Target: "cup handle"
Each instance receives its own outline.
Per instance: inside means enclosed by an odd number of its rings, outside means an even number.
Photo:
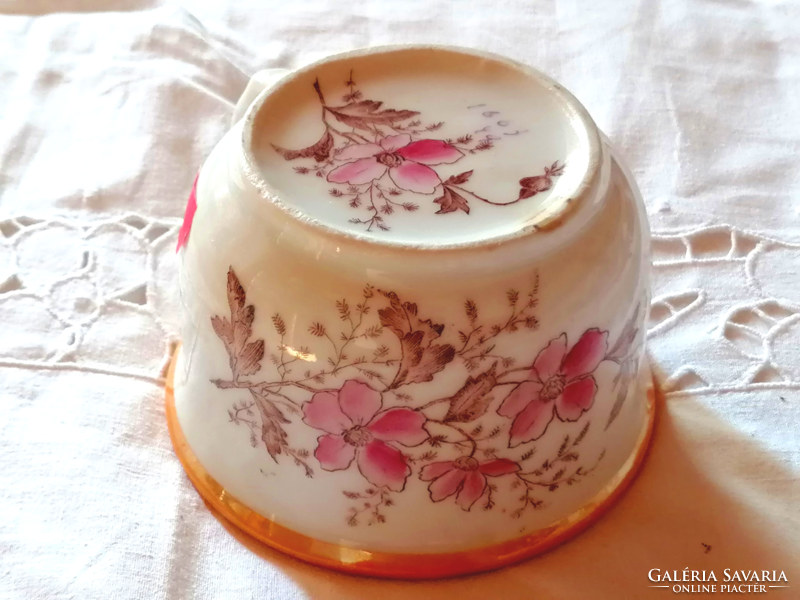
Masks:
[[[256,72],[249,81],[245,90],[239,99],[234,109],[231,124],[233,126],[244,116],[247,110],[256,98],[262,91],[276,82],[290,72],[289,70],[276,68],[277,69],[267,69]]]

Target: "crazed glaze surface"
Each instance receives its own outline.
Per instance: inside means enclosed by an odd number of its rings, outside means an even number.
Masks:
[[[531,164],[518,153],[498,153],[498,162],[482,162],[495,147],[470,155],[465,144],[414,134],[406,113],[384,126],[352,120],[353,104],[365,101],[348,82],[349,96],[334,106],[311,84],[317,119],[333,119],[337,134],[323,124],[319,143],[302,145],[313,128],[309,110],[298,100],[287,117],[276,118],[281,96],[310,81],[335,80],[350,56],[311,67],[279,83],[219,145],[200,172],[181,258],[181,292],[184,305],[183,344],[175,375],[176,411],[186,439],[205,469],[229,492],[258,513],[304,535],[353,548],[397,552],[449,552],[495,544],[534,532],[580,509],[603,488],[629,458],[646,420],[639,373],[644,350],[642,326],[647,306],[647,226],[632,182],[603,145],[594,169],[589,147],[562,135],[563,130],[597,132],[586,115],[578,127],[566,117],[544,112],[558,138],[528,147],[558,156],[544,163],[540,180],[514,176],[514,206],[500,206],[459,195],[469,206],[446,211],[448,180],[455,189],[480,189],[480,198],[503,192],[508,176],[503,159],[521,172]],[[352,201],[328,191],[332,184],[356,187],[353,198],[391,192],[388,181],[422,199],[407,219],[389,223],[395,212],[371,211],[348,224]],[[569,179],[578,205],[552,230],[537,231],[520,226],[560,203],[559,181]],[[367,116],[387,111],[443,112],[439,99],[428,106],[420,87],[397,107],[368,106]],[[385,73],[394,52],[358,55],[362,70]],[[406,89],[410,73],[397,80],[375,78],[385,92]],[[419,175],[411,183],[397,170],[411,162]],[[464,170],[442,171],[425,155],[453,167],[466,160]],[[310,160],[316,166],[301,174],[292,164]],[[310,124],[299,133],[293,123],[305,114]],[[457,55],[456,65],[488,59]],[[446,67],[442,51],[426,49]],[[487,83],[464,87],[477,94]]]

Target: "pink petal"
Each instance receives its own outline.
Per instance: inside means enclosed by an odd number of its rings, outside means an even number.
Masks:
[[[382,402],[380,393],[370,387],[366,384],[356,380],[347,380],[338,393],[338,401],[342,411],[356,424],[363,425],[369,422],[373,417],[381,408]]]
[[[510,433],[509,447],[514,447],[522,443],[537,439],[543,435],[554,416],[554,401],[546,401],[536,400],[528,405],[517,417],[513,423]]]
[[[594,328],[586,331],[568,353],[562,365],[562,372],[568,380],[583,376],[594,371],[603,359],[607,350],[607,344],[608,332]]]
[[[485,475],[494,477],[516,472],[520,470],[520,466],[516,463],[507,459],[497,459],[495,460],[487,461],[479,466],[479,471]]]
[[[329,471],[343,470],[349,467],[355,456],[355,447],[346,443],[342,436],[334,435],[323,435],[318,438],[318,445],[314,453],[322,469]]]
[[[176,248],[176,252],[187,243],[197,206],[196,201],[196,194],[197,182],[199,178],[199,172],[195,179],[190,193],[185,211],[184,219],[178,234],[178,240]]]
[[[453,469],[432,482],[428,487],[432,502],[438,502],[456,493],[459,489],[466,476],[466,472],[459,469]]]
[[[567,343],[566,334],[560,336],[550,341],[547,347],[542,350],[535,359],[533,367],[541,382],[547,382],[550,378],[558,373],[565,356]]]
[[[404,161],[401,165],[389,169],[389,174],[391,178],[398,187],[405,190],[423,194],[433,194],[436,188],[441,182],[436,172],[426,166],[410,161]]]
[[[380,143],[380,145],[385,152],[392,152],[408,145],[411,141],[411,136],[408,134],[398,134],[400,135],[389,136],[385,137]]]
[[[482,495],[485,489],[487,483],[484,475],[478,471],[469,471],[466,476],[462,487],[456,499],[457,502],[464,511],[469,511],[471,507]]]
[[[404,489],[406,478],[410,475],[411,471],[403,454],[381,441],[373,440],[365,446],[358,452],[357,461],[360,472],[369,482],[376,486],[381,487],[385,486],[394,491],[400,492]]]
[[[330,172],[327,177],[327,181],[335,183],[348,183],[354,185],[358,185],[372,181],[381,177],[386,171],[387,167],[377,162],[376,158],[365,158],[339,166]]]
[[[571,382],[565,387],[562,395],[556,398],[556,411],[559,418],[563,421],[576,421],[581,415],[592,406],[597,389],[597,385],[593,377],[589,376]]]
[[[537,381],[531,381],[522,383],[513,389],[500,406],[497,411],[498,414],[509,418],[514,418],[530,403],[539,399],[539,393],[543,386]]]
[[[333,157],[337,160],[353,161],[374,156],[382,152],[382,149],[379,145],[371,143],[366,143],[364,144],[354,144],[347,147]]]
[[[406,408],[394,408],[377,415],[367,427],[376,439],[387,441],[396,441],[405,446],[416,446],[428,439],[429,433],[422,427],[427,420],[422,413]]]
[[[423,481],[430,481],[442,476],[447,472],[454,469],[454,463],[451,461],[446,461],[442,462],[432,463],[423,467],[420,472],[420,479]]]
[[[465,155],[461,152],[451,145],[441,140],[426,139],[414,142],[398,150],[397,154],[411,161],[422,164],[427,165],[449,164],[457,161]]]
[[[318,392],[313,395],[311,400],[303,404],[304,422],[311,427],[325,431],[332,434],[338,434],[342,433],[353,426],[353,422],[341,411],[337,396],[330,392]]]

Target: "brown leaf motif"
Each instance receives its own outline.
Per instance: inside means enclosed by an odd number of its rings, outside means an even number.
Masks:
[[[298,158],[313,158],[318,162],[323,162],[329,158],[332,149],[334,145],[334,139],[330,132],[326,129],[319,141],[313,145],[299,150],[293,150],[282,148],[272,143],[273,149],[281,155],[286,161],[294,160]]]
[[[628,355],[638,336],[639,328],[637,325],[639,313],[642,305],[638,303],[632,315],[625,324],[622,331],[613,346],[609,351],[607,355],[609,359],[620,361]]]
[[[529,198],[539,193],[550,190],[553,184],[553,177],[562,176],[565,165],[559,165],[556,160],[550,167],[545,167],[545,171],[543,175],[531,177],[525,177],[519,181],[521,188],[518,200]]]
[[[463,387],[454,395],[450,399],[450,407],[444,419],[445,422],[470,422],[482,416],[487,412],[489,405],[493,399],[491,392],[497,382],[496,373],[497,362],[491,368],[474,378],[468,377]]]
[[[627,398],[630,384],[634,376],[639,361],[627,360],[621,364],[619,373],[615,379],[619,385],[616,398],[609,415],[605,428],[607,430],[618,416]]]
[[[418,115],[418,111],[387,109],[380,110],[383,104],[381,101],[363,100],[336,107],[325,106],[325,109],[339,121],[348,126],[363,130],[372,131],[372,125],[383,125],[390,126],[396,123]]]
[[[406,384],[432,381],[434,375],[443,369],[455,357],[455,348],[449,344],[442,345],[433,343],[442,333],[444,325],[434,323],[430,320],[422,320],[418,317],[416,304],[401,301],[395,292],[385,293],[390,302],[390,306],[378,311],[381,325],[394,333],[401,342],[401,356],[399,369],[388,389],[393,389]]]
[[[290,423],[280,410],[274,403],[270,401],[262,391],[256,388],[251,388],[250,392],[260,412],[262,425],[261,430],[261,437],[270,456],[277,462],[277,456],[282,453],[282,448],[287,445],[287,435],[281,425]]]
[[[441,208],[434,214],[445,214],[461,210],[468,214],[469,214],[470,210],[468,202],[464,197],[454,190],[446,185],[443,185],[443,189],[442,196],[434,200],[434,203],[439,204]]]
[[[451,176],[446,180],[444,182],[445,185],[462,185],[466,183],[473,174],[473,169],[456,175]]]
[[[229,268],[227,280],[227,296],[231,314],[230,320],[224,317],[215,316],[211,318],[212,327],[224,344],[229,357],[229,361],[234,380],[242,376],[248,376],[257,373],[261,367],[260,362],[264,356],[264,341],[260,339],[252,342],[247,342],[252,334],[252,325],[255,313],[254,306],[246,304],[245,292],[232,268]]]

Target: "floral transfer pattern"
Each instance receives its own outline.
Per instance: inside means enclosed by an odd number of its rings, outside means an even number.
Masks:
[[[304,423],[327,434],[319,437],[314,455],[324,470],[335,471],[347,469],[356,458],[360,473],[371,483],[398,492],[404,489],[410,469],[401,451],[386,442],[394,442],[407,447],[419,446],[430,437],[424,427],[426,418],[420,413],[404,407],[381,411],[382,403],[381,394],[364,383],[352,379],[345,382],[335,395],[330,392],[316,392],[311,400],[303,405]]]
[[[521,178],[518,197],[503,201],[494,201],[483,197],[466,187],[475,170],[468,170],[443,179],[435,167],[457,163],[467,156],[491,150],[499,137],[487,134],[477,139],[469,133],[454,139],[438,139],[427,137],[444,126],[443,122],[422,125],[418,111],[387,109],[382,102],[364,99],[354,80],[352,71],[346,85],[349,90],[338,105],[327,103],[318,80],[313,84],[322,107],[321,118],[324,131],[317,143],[299,150],[286,149],[273,144],[273,148],[287,161],[306,160],[308,165],[294,167],[299,175],[315,174],[336,186],[330,189],[330,195],[347,202],[350,208],[361,212],[364,216],[351,218],[350,223],[365,226],[366,230],[389,231],[387,220],[397,210],[413,212],[420,208],[418,196],[436,196],[431,202],[439,207],[435,214],[443,215],[460,211],[470,214],[470,200],[497,206],[511,205],[551,189],[554,179],[562,175],[564,166],[557,161],[545,167],[542,174]],[[526,132],[517,131],[506,135],[515,135]]]
[[[592,406],[597,389],[597,383],[591,374],[605,357],[608,333],[591,329],[586,331],[567,354],[567,335],[563,334],[549,343],[537,356],[526,380],[515,387],[499,408],[497,414],[514,419],[510,434],[509,447],[541,438],[555,415],[562,421],[575,421]]]
[[[275,313],[270,320],[279,340],[270,356],[273,374],[257,381],[268,348],[263,339],[252,339],[256,307],[248,305],[245,292],[232,268],[228,271],[227,292],[231,316],[214,316],[210,323],[228,353],[231,378],[211,380],[218,388],[247,390],[249,400],[236,402],[228,412],[231,423],[248,427],[253,448],[263,447],[276,463],[285,456],[312,478],[317,470],[357,472],[366,484],[362,491],[341,490],[354,503],[345,517],[350,525],[381,523],[413,477],[425,485],[432,503],[452,503],[465,511],[498,509],[515,519],[544,505],[541,494],[577,484],[591,474],[603,457],[604,451],[585,462],[581,446],[594,420],[590,418],[598,385],[593,373],[604,360],[621,366],[613,384],[621,390],[605,426],[609,427],[619,411],[635,371],[632,356],[638,356],[638,307],[609,352],[608,332],[589,328],[571,346],[566,334],[559,335],[540,348],[531,364],[521,364],[497,349],[505,338],[523,330],[536,330],[539,281],[535,274],[526,293],[511,289],[506,293],[509,315],[496,323],[482,322],[477,304],[469,299],[463,305],[465,328],[451,337],[445,327],[421,316],[418,305],[403,300],[395,293],[366,286],[354,307],[344,298],[335,307],[342,330],[334,334],[329,325],[320,321],[309,323],[307,332],[321,343],[319,348],[291,348],[286,342],[288,330],[282,317]],[[430,382],[451,365],[461,365],[469,373],[457,391],[449,396],[419,403],[410,384]],[[540,462],[534,442],[546,436],[553,420],[584,423],[576,436],[566,435],[558,449]],[[314,451],[293,445],[290,429],[300,426],[317,432]],[[506,423],[486,431],[482,419],[486,414],[503,416]],[[325,366],[307,369],[326,358]],[[370,354],[356,348],[374,347]]]

